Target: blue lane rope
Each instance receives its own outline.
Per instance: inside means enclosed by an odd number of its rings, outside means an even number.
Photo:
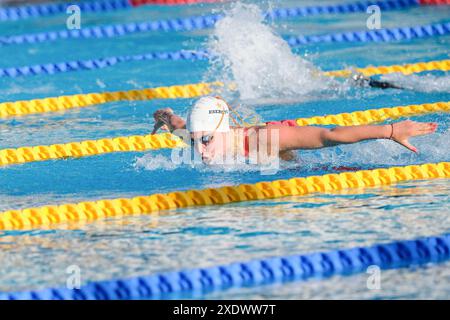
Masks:
[[[5,77],[12,78],[45,74],[52,74],[83,70],[89,70],[105,68],[124,62],[150,60],[197,60],[208,59],[214,56],[212,53],[206,50],[182,50],[171,52],[152,52],[140,55],[124,56],[119,56],[95,59],[43,64],[31,66],[15,67],[0,69],[0,78]],[[291,37],[287,38],[289,45],[293,47],[300,45],[319,43],[336,43],[343,42],[347,43],[358,42],[384,42],[405,40],[450,34],[450,22],[411,27],[391,28],[378,30],[360,31],[353,31],[329,34]]]
[[[435,36],[446,35],[450,33],[450,22],[443,23],[440,23],[410,27],[405,27],[389,28],[377,30],[351,31],[331,34],[304,36],[293,36],[288,38],[287,41],[290,46],[296,46],[304,44],[323,43],[346,43],[369,42],[384,42],[406,40]]]
[[[311,16],[325,14],[342,14],[360,12],[365,12],[369,5],[378,5],[383,11],[400,9],[420,5],[419,0],[388,0],[386,1],[359,1],[350,3],[314,6],[287,8],[280,8],[274,9],[265,13],[266,18],[277,19]],[[53,3],[48,4],[41,4],[7,8],[0,9],[0,21],[6,21],[10,20],[14,21],[23,19],[43,17],[65,13],[70,3]],[[81,2],[76,4],[80,7],[82,13],[96,13],[135,8],[131,4],[129,0],[95,0],[97,1]],[[205,29],[211,26],[208,24],[204,24]],[[186,18],[186,20],[193,20],[197,18]],[[210,16],[204,16],[205,21]]]
[[[212,27],[219,20],[223,18],[223,15],[218,14],[211,15],[172,19],[147,22],[107,25],[83,28],[80,30],[64,30],[43,32],[39,33],[9,36],[0,37],[0,45],[5,45],[29,43],[39,43],[59,40],[60,39],[71,39],[108,38],[130,34],[154,31],[188,31],[204,29]],[[413,3],[418,2],[415,0],[397,0],[389,1],[361,2],[343,5],[290,8],[285,8],[275,9],[266,13],[265,16],[274,20],[278,19],[309,15],[316,15],[322,13],[345,12],[352,12],[365,11],[369,3],[374,3],[379,5],[382,10],[396,9],[409,6]]]
[[[103,68],[110,67],[123,62],[154,60],[198,60],[207,59],[210,55],[207,50],[197,50],[195,51],[185,50],[169,52],[152,52],[144,54],[125,56],[115,56],[104,58],[71,61],[67,62],[41,64],[32,66],[14,67],[0,69],[0,78],[5,77],[13,78],[25,76],[32,76],[44,74],[49,75],[74,71],[89,70],[101,69]]]
[[[0,21],[15,21],[25,19],[43,17],[66,13],[67,8],[73,3],[62,2],[60,3],[48,3],[15,7],[1,8],[0,11]],[[97,1],[79,2],[75,4],[80,7],[82,13],[96,13],[121,10],[131,8],[133,7],[128,0],[95,0]]]
[[[161,20],[146,22],[133,22],[124,24],[104,25],[100,26],[86,27],[81,29],[52,31],[30,34],[17,35],[0,37],[0,45],[24,44],[28,44],[48,42],[64,39],[91,39],[110,38],[132,34],[155,31],[187,31],[198,30],[211,27],[223,16],[219,15],[211,15],[207,16],[201,16],[189,18],[184,18]]]
[[[265,18],[274,19],[280,19],[311,16],[326,14],[344,14],[362,12],[366,12],[369,5],[377,5],[384,11],[401,9],[420,5],[420,0],[381,0],[379,1],[361,1],[350,3],[315,6],[311,6],[292,8],[280,8],[269,11],[265,13]]]
[[[375,265],[382,269],[393,269],[446,261],[450,259],[450,233],[439,236],[435,236],[413,240],[402,240],[384,244],[377,244],[372,246],[290,256],[260,259],[217,266],[184,270],[124,279],[90,282],[78,289],[58,288],[50,288],[24,292],[12,293],[0,293],[0,300],[49,300],[54,299],[75,300],[85,299],[94,300],[115,299],[125,300],[129,299],[164,298],[181,294],[199,294],[224,290],[229,288],[250,287],[292,281],[304,281],[314,278],[319,279],[339,275],[347,275],[365,272],[369,266]]]

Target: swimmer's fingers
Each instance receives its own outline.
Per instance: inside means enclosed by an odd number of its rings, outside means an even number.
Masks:
[[[174,114],[172,109],[170,108],[166,108],[164,109],[160,109],[156,111],[153,115],[155,120],[155,125],[152,134],[155,134],[160,128],[164,131],[173,131],[173,129],[170,123],[171,116]]]
[[[396,142],[402,145],[408,149],[416,153],[418,152],[418,149],[409,142],[409,137],[420,136],[430,134],[435,132],[438,126],[437,123],[429,122],[431,123],[425,123],[406,121],[403,123],[409,127],[404,134],[400,134],[400,137],[396,136],[393,137]]]
[[[429,123],[418,123],[417,133],[419,133],[416,135],[423,135],[430,134],[436,131],[439,124],[431,122]]]
[[[160,129],[164,131],[168,131],[168,126],[162,122],[157,122],[154,126],[153,130],[151,134],[156,134],[159,129]]]
[[[409,142],[408,139],[403,139],[405,140],[397,140],[396,142],[405,147],[408,149],[413,152],[418,153],[418,149]]]
[[[428,123],[414,122],[411,129],[410,128],[409,136],[413,137],[416,136],[420,136],[427,135],[433,133],[437,130],[438,125],[435,123],[430,122]]]
[[[157,133],[157,131],[161,128],[161,124],[159,123],[155,123],[154,127],[151,134],[153,135]]]

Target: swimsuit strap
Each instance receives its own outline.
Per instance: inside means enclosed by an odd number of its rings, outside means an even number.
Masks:
[[[245,158],[248,158],[249,156],[249,139],[248,132],[249,128],[245,128],[243,129],[244,137],[244,154]]]

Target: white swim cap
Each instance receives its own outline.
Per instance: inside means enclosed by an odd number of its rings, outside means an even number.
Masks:
[[[207,131],[210,132],[230,132],[229,119],[229,108],[225,101],[221,99],[213,97],[203,97],[197,101],[191,109],[187,117],[187,126],[188,131],[193,132]]]

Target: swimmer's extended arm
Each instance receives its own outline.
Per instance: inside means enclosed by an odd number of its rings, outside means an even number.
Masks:
[[[268,126],[279,129],[280,145],[280,151],[284,151],[300,149],[316,149],[344,144],[350,144],[366,140],[383,139],[390,139],[402,145],[413,152],[417,152],[417,148],[409,143],[409,138],[416,136],[426,135],[435,132],[437,128],[437,123],[423,123],[407,120],[388,125],[370,125],[339,127],[329,129],[310,126],[300,127],[293,127],[280,125]],[[155,115],[156,124],[153,133],[160,127],[164,129],[172,131],[185,128],[186,124],[185,120],[178,116],[172,113],[167,114],[163,125],[158,124],[160,118],[157,111]]]
[[[392,125],[368,125],[358,126],[338,127],[331,129],[322,128],[309,126],[310,127],[288,127],[292,130],[280,128],[280,148],[285,150],[300,149],[315,149],[343,144],[350,144],[366,140],[381,139],[391,139],[412,151],[417,153],[417,149],[409,143],[408,139],[412,137],[433,133],[437,128],[437,123],[422,123],[408,120],[406,121],[398,122]]]

